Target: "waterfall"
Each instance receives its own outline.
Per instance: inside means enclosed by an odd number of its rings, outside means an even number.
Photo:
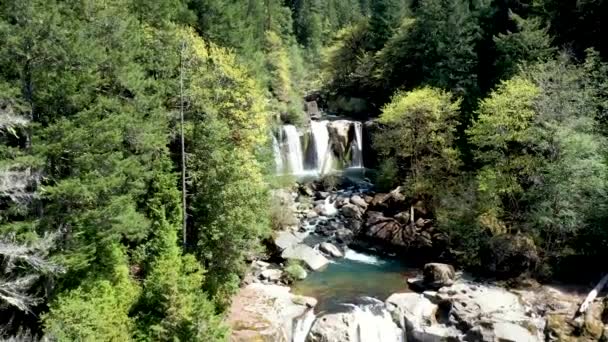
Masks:
[[[304,168],[303,165],[304,162],[299,134],[296,127],[292,125],[284,125],[283,130],[285,137],[287,145],[287,156],[289,171],[294,174],[298,174],[302,173]]]
[[[293,333],[293,339],[292,337],[293,342],[305,342],[307,336],[314,321],[316,317],[313,311],[313,308],[308,308],[300,317],[296,318],[296,322]]]
[[[363,154],[362,156],[363,151],[362,130],[362,123],[357,121],[354,122],[355,140],[351,144],[351,149],[352,153],[351,154],[352,158],[351,162],[351,166],[357,168],[363,168]]]
[[[319,121],[311,119],[309,130],[299,130],[295,125],[283,125],[277,136],[273,136],[273,150],[277,173],[286,173],[300,176],[307,175],[323,175],[335,171],[337,165],[343,165],[354,168],[363,168],[363,157],[362,122],[343,120],[331,121],[325,120]],[[350,129],[354,129],[354,134],[350,134]],[[350,155],[346,154],[350,145]]]
[[[330,148],[329,132],[327,127],[328,121],[311,121],[311,131],[314,141],[316,161],[315,164],[315,170],[321,175],[331,171],[333,162],[332,152]]]
[[[391,315],[384,304],[384,303],[374,298],[364,298],[371,303],[367,304],[352,305],[353,311],[354,324],[357,328],[357,341],[372,342],[405,342],[405,338],[403,330],[398,327],[393,320]]]
[[[277,139],[273,136],[272,139],[275,164],[277,173],[279,173],[283,172],[283,160],[281,150]]]

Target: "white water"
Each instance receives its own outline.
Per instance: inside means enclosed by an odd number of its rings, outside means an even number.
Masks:
[[[329,129],[330,121],[325,120],[321,121],[312,120],[308,131],[299,131],[295,125],[284,125],[277,136],[273,138],[273,151],[278,174],[285,173],[301,176],[317,176],[336,171],[336,165],[343,164],[352,168],[363,168],[363,157],[362,122],[347,121],[354,129],[355,133],[351,141],[347,142],[351,147],[350,155],[337,155],[336,150],[332,148],[332,134]],[[339,137],[333,137],[339,140]]]
[[[298,132],[296,127],[292,125],[284,125],[283,130],[287,144],[287,156],[289,171],[294,174],[298,174],[302,173],[304,169],[303,165],[304,161],[300,140],[300,136]]]
[[[272,139],[274,156],[276,169],[277,173],[281,173],[283,170],[283,160],[281,150],[278,141],[273,135]]]
[[[294,329],[293,334],[293,339],[292,337],[293,342],[305,342],[307,336],[316,317],[314,313],[312,308],[309,308],[303,315],[297,319]]]
[[[354,324],[357,328],[357,341],[366,342],[405,342],[405,338],[403,330],[398,327],[394,322],[390,314],[382,302],[373,298],[367,298],[367,300],[373,301],[375,304],[351,305],[353,308]]]
[[[333,202],[330,201],[330,197],[329,196],[325,199],[324,204],[324,206],[322,212],[323,215],[326,216],[333,216],[337,214],[338,213],[338,209],[335,206],[335,201]]]
[[[344,256],[344,258],[350,260],[362,263],[373,265],[380,265],[384,263],[384,261],[375,256],[370,255],[362,253],[360,253],[350,249],[346,249]]]
[[[333,164],[333,156],[329,146],[330,141],[328,128],[327,127],[328,121],[311,121],[311,131],[314,141],[316,161],[315,167],[315,171],[322,175],[331,171]]]
[[[355,140],[351,143],[352,147],[351,146],[352,156],[351,167],[359,168],[363,168],[363,158],[362,154],[363,150],[362,131],[362,122],[354,122]]]

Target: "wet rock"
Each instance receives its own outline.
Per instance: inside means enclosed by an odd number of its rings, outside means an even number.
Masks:
[[[350,203],[352,203],[363,209],[367,208],[368,205],[366,201],[358,195],[355,195],[350,198]]]
[[[395,323],[383,303],[379,302],[374,304],[353,306],[349,312],[326,314],[319,317],[314,323],[306,340],[308,342],[365,342],[370,341],[395,342],[399,342],[403,341],[403,331]]]
[[[326,266],[329,262],[321,253],[306,245],[302,244],[297,244],[299,245],[292,246],[284,250],[281,256],[284,259],[291,259],[300,260],[304,262],[308,267],[314,271],[320,270],[322,268]]]
[[[420,228],[424,227],[425,223],[425,220],[422,218],[418,218],[415,223],[415,225],[419,228]]]
[[[344,205],[341,209],[342,213],[345,217],[357,219],[361,219],[362,215],[362,210],[357,206],[353,204],[346,204],[348,205]]]
[[[312,219],[318,217],[318,213],[315,211],[310,211],[306,213],[306,218],[308,219]]]
[[[265,341],[282,342],[292,342],[293,321],[308,309],[308,304],[316,303],[314,299],[294,299],[301,296],[292,295],[288,287],[253,283],[243,288],[233,297],[231,305],[228,311],[227,321],[231,328],[230,341],[235,342]]]
[[[338,241],[338,242],[347,244],[351,242],[352,241],[354,237],[354,233],[350,230],[345,228],[340,228],[335,232],[335,236]]]
[[[338,156],[344,156],[349,145],[349,131],[353,122],[346,120],[336,120],[328,123],[328,129],[330,140],[330,144]]]
[[[439,263],[429,263],[424,266],[423,272],[424,282],[427,287],[433,289],[438,289],[445,286],[449,286],[454,283],[455,275],[455,271],[453,266],[447,264]]]
[[[319,192],[317,192],[316,197],[319,199],[325,200],[328,196],[329,198],[330,193],[329,192],[321,191]]]
[[[416,277],[414,278],[408,278],[407,280],[408,288],[412,290],[412,291],[421,292],[425,291],[426,289],[423,278],[421,277]]]
[[[342,252],[339,248],[332,244],[327,242],[324,242],[319,245],[319,249],[323,252],[333,257],[337,258],[341,258],[344,256]]]

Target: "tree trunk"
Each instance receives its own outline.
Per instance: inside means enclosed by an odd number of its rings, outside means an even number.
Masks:
[[[182,190],[182,220],[183,247],[186,248],[187,242],[187,222],[186,181],[186,163],[185,150],[184,127],[184,110],[183,87],[183,51],[185,47],[185,43],[182,42],[182,45],[180,49],[180,131],[181,153],[181,164],[182,168],[181,172]]]

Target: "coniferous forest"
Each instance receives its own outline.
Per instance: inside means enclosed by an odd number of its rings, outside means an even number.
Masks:
[[[281,124],[306,126],[305,98],[314,98],[325,111],[379,125],[369,146],[375,153],[378,189],[388,191],[402,185],[411,201],[425,201],[442,236],[451,261],[464,269],[488,274],[484,258],[494,249],[516,254],[522,249],[535,251],[535,265],[526,268],[528,277],[579,281],[582,263],[601,275],[608,257],[608,24],[608,1],[504,0],[6,0],[0,4],[0,335],[6,340],[95,341],[224,341],[231,337],[225,315],[247,272],[247,263],[266,251],[266,242],[282,225],[279,205],[271,199],[272,191],[285,185],[275,175],[271,136]]]

